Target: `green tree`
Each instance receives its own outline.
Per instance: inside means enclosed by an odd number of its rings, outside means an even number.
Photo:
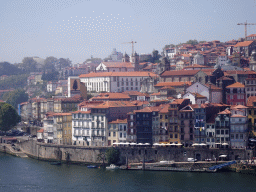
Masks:
[[[52,71],[50,72],[49,70],[48,72],[44,72],[42,75],[42,80],[45,81],[51,81],[58,80],[59,72],[57,71]]]
[[[64,59],[66,58],[59,58],[58,62],[59,64],[58,69],[61,70],[63,68],[70,66],[72,62],[68,59],[70,58]]]
[[[109,148],[106,152],[106,159],[109,164],[117,164],[119,162],[120,158],[120,153],[118,149],[111,147],[113,148]]]
[[[152,62],[154,63],[158,63],[161,61],[159,60],[161,56],[158,51],[159,50],[153,50],[152,55]]]
[[[9,76],[12,75],[16,75],[22,73],[22,70],[20,69],[16,66],[7,62],[0,62],[0,76],[5,75]]]
[[[74,90],[77,90],[78,87],[77,80],[74,80],[73,87]]]
[[[16,90],[9,92],[5,93],[2,98],[6,101],[6,103],[10,104],[11,105],[15,108],[17,108],[18,104],[24,102],[28,101],[28,94],[22,89],[16,89]]]
[[[194,39],[195,40],[189,40],[185,43],[188,44],[194,45],[198,44],[198,41]]]
[[[44,71],[51,71],[51,72],[55,71],[55,66],[58,65],[59,62],[58,59],[52,56],[48,57],[44,60]]]
[[[27,80],[28,74],[22,74],[20,75],[14,75],[10,76],[7,78],[3,80],[0,80],[0,88],[1,90],[10,89],[24,88],[27,84]]]
[[[6,103],[0,103],[0,130],[3,131],[7,131],[13,128],[20,120],[21,119],[17,112],[10,104]]]
[[[22,61],[22,64],[21,65],[24,71],[29,73],[30,72],[34,72],[36,71],[36,67],[37,63],[33,58],[34,57],[24,57]]]

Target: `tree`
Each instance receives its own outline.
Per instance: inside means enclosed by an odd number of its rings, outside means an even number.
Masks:
[[[3,131],[7,131],[13,128],[20,120],[21,119],[17,112],[10,104],[6,103],[0,103],[0,130]]]
[[[28,94],[22,89],[16,89],[16,90],[9,92],[5,93],[2,98],[6,101],[6,103],[10,104],[11,105],[15,108],[17,108],[18,104],[24,102],[28,101]]]
[[[59,58],[58,63],[59,64],[58,69],[61,70],[63,68],[70,66],[72,62],[68,59],[70,58],[64,59],[66,58]]]
[[[194,45],[198,44],[198,41],[194,39],[195,40],[189,40],[185,43],[188,44]]]
[[[119,150],[112,147],[113,148],[108,149],[106,152],[106,159],[109,164],[117,164],[119,162],[120,158],[120,154]]]
[[[22,64],[21,65],[24,71],[29,73],[30,72],[34,72],[36,71],[36,67],[37,63],[33,58],[34,57],[24,57],[22,61]]]
[[[160,56],[158,50],[153,50],[152,55],[152,62],[155,63],[159,63],[160,62],[159,57],[160,59],[161,55]]]
[[[16,66],[7,62],[0,62],[0,76],[5,75],[9,76],[10,75],[16,75],[22,73],[22,70],[20,69]]]
[[[27,84],[27,79],[28,75],[26,74],[22,74],[20,75],[15,75],[9,76],[9,77],[5,79],[0,81],[0,89],[2,90],[7,89],[11,89],[24,88]]]
[[[58,65],[58,61],[59,63],[58,59],[52,56],[48,57],[44,60],[44,71],[51,71],[51,72],[55,71],[55,66]]]
[[[76,91],[78,87],[77,82],[77,80],[74,80],[73,87],[74,90]]]
[[[44,72],[42,75],[42,80],[45,81],[51,81],[58,80],[59,72],[57,71],[52,71],[50,72],[49,70],[48,72]]]

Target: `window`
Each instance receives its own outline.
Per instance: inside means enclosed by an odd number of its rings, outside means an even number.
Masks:
[[[240,139],[243,139],[243,134],[240,134]]]
[[[224,134],[224,130],[221,130],[221,134],[223,135]]]
[[[175,138],[178,138],[178,136],[179,135],[175,134]]]
[[[126,131],[126,125],[124,125],[124,131]]]
[[[170,138],[173,138],[173,134],[170,134]]]
[[[120,133],[120,138],[122,138],[122,133]]]
[[[220,134],[220,130],[218,130],[217,129],[216,134]]]
[[[225,130],[225,134],[228,135],[229,134],[229,130]]]
[[[113,132],[113,137],[117,136],[116,135],[116,132]]]

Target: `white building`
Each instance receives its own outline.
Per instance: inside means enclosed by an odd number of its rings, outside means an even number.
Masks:
[[[55,92],[59,84],[60,83],[56,82],[49,81],[47,84],[47,92]]]
[[[156,77],[157,75],[153,73],[149,72],[102,72],[100,73],[94,73],[84,74],[79,76],[81,82],[85,83],[86,88],[87,86],[87,91],[92,92],[90,91],[101,92],[103,91],[108,92],[113,92],[136,91],[140,91],[142,81],[148,77],[150,76],[152,77]]]
[[[94,114],[90,112],[92,111],[77,111],[72,113],[72,141],[73,145],[88,146],[106,146],[106,134],[107,120],[105,115],[103,114]]]
[[[194,93],[198,93],[203,96],[205,96],[210,103],[221,103],[222,101],[222,90],[214,85],[212,84],[202,84],[198,82],[195,83],[188,87],[186,91],[189,92]]]

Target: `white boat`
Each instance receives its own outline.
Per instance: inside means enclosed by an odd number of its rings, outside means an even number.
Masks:
[[[113,164],[109,165],[111,166],[106,167],[106,169],[110,169],[114,170],[115,169],[119,169],[119,166],[117,166]]]

